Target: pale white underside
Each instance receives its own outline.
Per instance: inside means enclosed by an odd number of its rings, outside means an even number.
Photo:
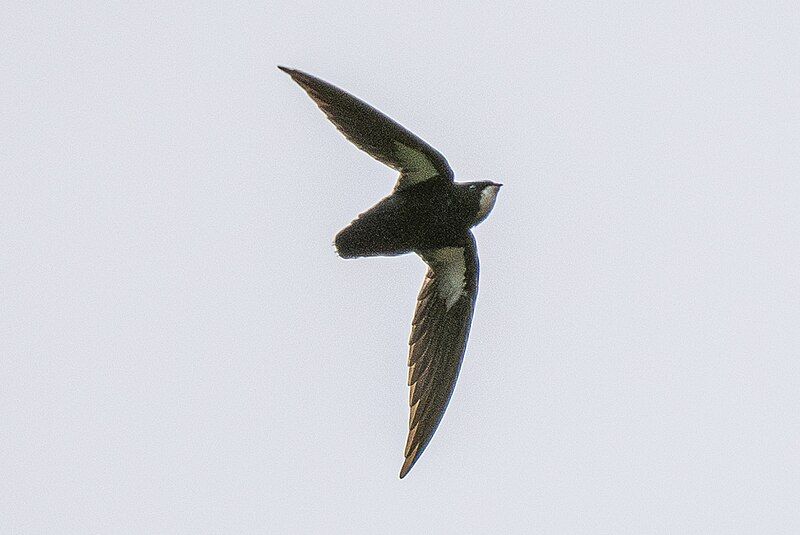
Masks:
[[[397,156],[402,164],[402,168],[398,169],[402,174],[397,183],[397,187],[406,187],[429,179],[439,174],[435,167],[425,154],[417,150],[411,148],[397,141],[394,141]]]
[[[445,305],[448,310],[457,302],[460,297],[466,295],[466,268],[464,254],[464,248],[458,247],[446,247],[440,249],[424,252],[423,258],[436,274],[436,294],[445,300]]]

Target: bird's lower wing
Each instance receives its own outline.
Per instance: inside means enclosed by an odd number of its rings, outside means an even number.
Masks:
[[[408,383],[410,387],[409,402],[410,408],[409,431],[405,452],[405,461],[399,474],[402,479],[418,459],[431,439],[442,418],[454,388],[464,355],[478,288],[478,257],[474,238],[469,231],[464,247],[448,247],[419,253],[429,266],[418,300],[410,339]]]

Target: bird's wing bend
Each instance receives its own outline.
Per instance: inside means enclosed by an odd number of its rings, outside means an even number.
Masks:
[[[373,107],[329,83],[301,71],[279,66],[278,68],[290,75],[308,94],[336,127],[347,139],[374,158],[400,172],[400,176],[395,186],[395,191],[404,189],[429,179],[437,177],[452,181],[453,173],[445,158],[437,151],[421,139]]]
[[[409,431],[405,452],[405,461],[399,474],[402,479],[415,463],[431,439],[444,413],[454,388],[464,355],[477,293],[479,265],[475,241],[471,232],[467,232],[466,244],[462,247],[448,247],[419,253],[429,267],[419,295],[410,339],[408,383],[410,387],[409,402],[410,408]]]

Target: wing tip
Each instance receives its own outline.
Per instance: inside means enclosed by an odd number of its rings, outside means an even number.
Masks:
[[[406,449],[405,460],[403,464],[399,475],[400,479],[404,478],[415,464],[420,457],[424,448],[420,449],[419,443],[412,447],[410,443],[408,443]],[[408,439],[411,440],[411,434]]]
[[[403,465],[399,474],[399,478],[402,479],[407,475],[415,463],[416,459],[410,457],[405,460]]]
[[[281,65],[277,65],[277,68],[290,76],[291,78],[299,83],[302,80],[306,79],[311,78],[308,74],[304,72],[297,69],[291,68]]]

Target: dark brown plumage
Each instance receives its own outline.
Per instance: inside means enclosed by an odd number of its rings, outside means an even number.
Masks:
[[[417,461],[428,444],[441,420],[453,392],[465,351],[477,294],[479,266],[476,244],[470,228],[483,220],[493,207],[500,185],[489,181],[455,184],[453,173],[444,157],[424,141],[372,107],[329,83],[300,71],[279,67],[301,86],[345,137],[373,157],[400,172],[393,193],[362,214],[336,236],[335,243],[338,253],[344,258],[381,255],[390,256],[412,252],[417,253],[429,266],[418,300],[409,342],[408,373],[410,416],[404,463],[399,476],[403,478]]]

